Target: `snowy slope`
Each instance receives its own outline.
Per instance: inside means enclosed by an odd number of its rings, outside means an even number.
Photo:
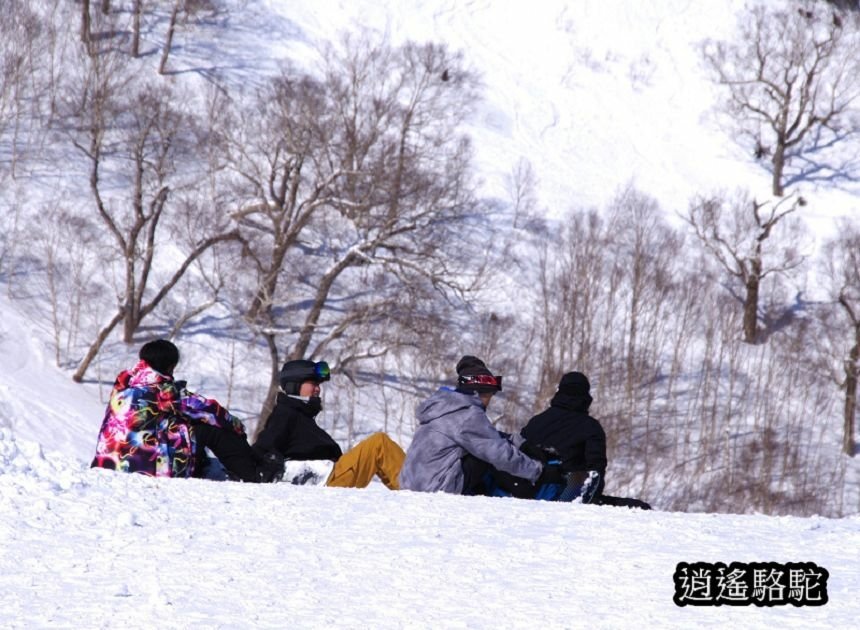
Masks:
[[[590,628],[735,626],[753,628],[782,624],[792,627],[848,628],[860,619],[860,570],[855,553],[860,546],[860,516],[838,519],[642,512],[590,506],[393,492],[376,483],[365,490],[249,485],[192,480],[160,480],[86,468],[102,411],[94,385],[74,388],[43,354],[38,335],[27,335],[26,320],[4,301],[0,345],[0,410],[0,628],[86,627],[247,628],[557,627]],[[829,603],[822,607],[678,608],[673,602],[676,563],[693,562],[812,562],[830,571]]]
[[[0,293],[0,628],[127,628],[440,627],[788,627],[847,628],[859,625],[860,516],[839,519],[659,513],[505,500],[389,492],[377,484],[364,491],[153,479],[87,470],[103,410],[106,383],[72,384],[68,373],[54,367],[46,335],[36,318]],[[469,62],[484,75],[485,98],[472,129],[486,193],[505,198],[505,177],[521,156],[531,160],[541,181],[541,201],[555,217],[572,205],[601,205],[629,180],[660,200],[668,214],[683,208],[691,194],[717,186],[767,184],[767,179],[714,128],[707,115],[712,89],[702,81],[691,44],[729,31],[742,0],[631,2],[604,0],[529,3],[508,1],[238,0],[230,16],[179,40],[172,62],[179,69],[236,73],[238,80],[260,81],[283,57],[310,60],[312,45],[360,22],[389,32],[393,38],[440,39],[464,51]],[[681,561],[812,561],[830,571],[829,604],[820,608],[680,608],[674,605],[672,575]],[[842,191],[817,191],[807,218],[814,233],[831,232],[834,216],[854,212],[853,197]],[[222,398],[217,364],[198,361],[191,385]],[[112,374],[128,365],[120,361],[99,371]]]
[[[74,383],[68,374],[56,368],[47,345],[38,328],[4,295],[0,295],[0,354],[3,358],[0,370],[0,428],[7,427],[18,438],[40,444],[47,450],[60,452],[68,458],[87,462],[91,459],[105,404],[99,401],[97,388],[91,386],[83,387]]]
[[[705,78],[698,47],[705,38],[732,39],[737,16],[749,0],[714,0],[704,3],[685,0],[633,3],[622,0],[547,0],[537,3],[514,0],[414,0],[407,2],[364,0],[245,0],[230,13],[178,34],[170,66],[189,79],[215,75],[240,89],[259,84],[285,61],[312,70],[320,64],[321,43],[337,41],[344,32],[369,29],[397,44],[405,40],[442,42],[464,54],[465,63],[481,75],[483,100],[470,124],[484,194],[510,201],[508,177],[521,157],[529,160],[537,174],[541,207],[552,217],[561,217],[572,207],[602,207],[629,182],[659,201],[670,220],[685,210],[693,195],[743,187],[765,198],[769,193],[770,175],[717,124],[712,111],[719,90]],[[804,214],[813,233],[824,236],[833,234],[834,218],[856,211],[856,191],[804,185],[804,194],[811,201]],[[156,50],[161,45],[160,32],[153,32],[148,43]]]
[[[234,484],[193,480],[163,480],[58,466],[27,453],[4,432],[0,454],[0,627],[256,628],[549,627],[591,628],[774,627],[849,628],[860,620],[860,572],[855,551],[860,547],[860,516],[843,519],[673,514],[587,506],[388,491],[378,485],[363,490]],[[673,602],[673,572],[681,561],[811,561],[829,570],[828,603],[822,607],[678,608]]]
[[[522,156],[532,161],[541,184],[541,196],[551,215],[559,216],[573,206],[603,206],[630,179],[664,203],[668,212],[680,211],[698,188],[712,185],[715,171],[739,183],[752,180],[747,166],[726,155],[724,139],[716,131],[703,126],[701,117],[711,104],[712,89],[703,79],[693,47],[704,38],[728,34],[734,25],[734,11],[742,2],[691,3],[687,0],[665,0],[659,3],[591,2],[413,2],[406,11],[394,4],[365,1],[300,3],[270,0],[273,12],[293,22],[312,41],[360,24],[387,32],[393,40],[443,41],[464,52],[466,61],[483,75],[484,102],[473,124],[475,145],[488,192],[506,199],[504,178]],[[283,41],[284,55],[303,58],[307,45],[305,37]]]
[[[272,56],[311,61],[315,42],[335,39],[341,30],[369,27],[385,33],[393,40],[441,41],[464,53],[466,61],[483,75],[484,99],[472,127],[480,173],[485,181],[485,193],[509,200],[506,180],[520,157],[530,160],[538,177],[541,202],[549,216],[560,217],[573,207],[602,207],[628,182],[657,199],[670,218],[685,210],[692,196],[741,186],[768,197],[769,175],[716,124],[712,111],[718,91],[705,77],[698,48],[704,38],[732,39],[738,13],[749,3],[745,0],[712,0],[706,3],[675,0],[634,3],[618,0],[571,2],[556,0],[533,3],[508,0],[377,2],[370,0],[323,0],[315,2],[267,0],[276,21],[295,28],[274,43],[266,37]],[[814,234],[832,235],[833,218],[855,210],[854,192],[807,188],[803,191],[812,201],[805,215]]]
[[[539,202],[549,216],[560,217],[571,207],[602,207],[631,180],[645,193],[658,199],[670,219],[696,194],[745,184],[757,192],[769,186],[769,177],[731,142],[713,121],[709,111],[715,100],[714,87],[704,79],[696,46],[705,38],[730,37],[745,0],[715,0],[705,3],[678,0],[644,3],[604,0],[525,2],[510,0],[446,0],[402,2],[367,0],[244,0],[226,3],[228,10],[178,32],[169,67],[177,78],[203,84],[214,75],[239,89],[262,83],[286,60],[314,68],[322,43],[338,39],[343,31],[369,27],[387,35],[395,43],[405,39],[441,41],[464,53],[465,61],[483,77],[483,99],[468,131],[473,137],[484,194],[507,199],[507,178],[521,157],[535,165]],[[103,400],[114,374],[128,365],[120,356],[106,354],[94,377],[102,384],[74,387],[64,375],[53,373],[49,343],[29,341],[30,318],[38,319],[38,308],[18,316],[19,306],[7,301],[0,303],[0,335],[5,335],[13,382],[0,382],[0,425],[14,426],[24,437],[88,460]],[[218,338],[183,340],[183,374],[190,386],[230,404],[241,416],[253,416],[265,389],[265,370],[240,360],[248,392],[228,401],[223,357],[231,353]],[[810,203],[804,215],[810,231],[822,238],[834,232],[834,217],[856,213],[856,198],[849,190],[805,190]],[[163,44],[161,31],[155,26],[145,32],[143,49],[152,54]],[[62,419],[58,426],[28,419],[26,405],[37,405],[39,416]],[[516,305],[516,288],[498,291],[495,300]],[[43,400],[46,390],[56,393],[56,399]],[[122,348],[129,359],[137,349]],[[39,395],[16,396],[18,391]]]

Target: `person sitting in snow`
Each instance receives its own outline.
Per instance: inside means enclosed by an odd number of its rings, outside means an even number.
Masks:
[[[266,461],[285,460],[283,480],[295,484],[323,484],[334,487],[364,488],[377,476],[391,490],[399,489],[399,475],[405,454],[401,447],[384,432],[374,433],[345,453],[333,438],[317,424],[315,419],[322,409],[320,384],[331,379],[328,363],[305,360],[295,360],[284,363],[279,375],[280,388],[275,406],[253,446]]]
[[[588,414],[592,400],[589,380],[583,373],[574,371],[564,374],[559,382],[557,392],[551,401],[548,409],[532,417],[521,431],[521,435],[534,449],[544,451],[548,459],[557,460],[564,474],[591,473],[593,485],[591,503],[596,504],[651,509],[649,504],[637,499],[615,497],[603,494],[604,481],[607,464],[605,432],[599,422]]]
[[[486,414],[487,407],[494,394],[502,389],[502,377],[493,375],[481,359],[466,354],[455,367],[458,377],[456,390],[444,386],[418,407],[416,413],[419,424],[407,453],[401,476],[401,488],[429,492],[441,491],[449,493],[471,495],[486,493],[485,477],[496,470],[534,482],[541,476],[543,465],[520,450],[523,440],[519,435],[508,436],[495,429]]]
[[[233,478],[248,482],[256,482],[261,478],[264,468],[248,442],[243,423],[214,400],[205,398],[187,390],[185,381],[174,381],[173,372],[180,359],[178,348],[169,341],[161,339],[145,343],[139,351],[139,362],[129,370],[122,371],[116,378],[98,437],[96,452],[91,466],[162,477],[199,477],[199,462],[207,447],[214,453]]]

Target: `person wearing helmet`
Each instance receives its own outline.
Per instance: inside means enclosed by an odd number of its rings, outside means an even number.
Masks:
[[[275,407],[267,419],[254,445],[254,449],[266,460],[283,458],[285,462],[283,480],[296,484],[324,484],[329,486],[364,488],[376,475],[390,489],[399,489],[399,474],[406,453],[385,432],[374,433],[344,454],[336,441],[318,425],[315,418],[322,411],[321,392],[322,383],[330,380],[330,369],[327,363],[304,360],[294,360],[284,363],[279,375],[280,388]]]
[[[430,492],[440,491],[457,494],[485,494],[486,490],[483,480],[486,474],[499,470],[534,483],[543,472],[543,464],[520,451],[523,439],[518,435],[510,436],[495,430],[486,413],[486,409],[494,394],[501,390],[502,377],[492,374],[483,361],[467,354],[458,362],[456,369],[458,377],[456,390],[444,386],[418,407],[416,413],[419,424],[407,453],[401,476],[402,489]]]

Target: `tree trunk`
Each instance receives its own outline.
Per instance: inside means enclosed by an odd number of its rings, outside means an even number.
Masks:
[[[746,298],[744,303],[743,324],[744,341],[751,344],[757,343],[757,314],[759,287],[759,282],[757,277],[748,281],[746,285]]]
[[[133,27],[132,48],[131,53],[134,58],[140,57],[140,38],[141,18],[142,6],[143,0],[135,0],[133,10]]]
[[[271,309],[273,297],[277,288],[279,274],[283,266],[287,248],[284,244],[279,244],[274,251],[272,258],[272,263],[259,285],[246,316],[249,321],[256,321],[264,314],[268,315]]]
[[[124,315],[124,311],[120,310],[111,321],[99,334],[91,346],[86,355],[79,365],[72,377],[74,381],[79,383],[83,381],[83,378],[90,365],[97,355],[108,336],[122,319]]]
[[[759,300],[759,293],[762,269],[762,263],[760,258],[754,258],[749,262],[751,270],[747,276],[745,282],[746,294],[744,303],[743,324],[744,341],[748,343],[753,344],[757,342],[758,335],[757,324],[757,315]]]
[[[123,341],[128,344],[134,343],[134,335],[139,325],[139,315],[140,305],[135,298],[131,298],[127,304],[123,325]]]
[[[253,437],[255,441],[264,427],[265,423],[275,406],[277,398],[279,383],[278,375],[280,370],[280,360],[274,333],[263,333],[269,350],[270,358],[271,378],[268,391],[264,400],[260,413],[259,419],[256,430]]]
[[[176,0],[171,15],[161,60],[159,67],[159,74],[165,74],[166,66],[171,49],[175,30],[176,23],[180,7],[181,0]]]
[[[109,14],[110,10],[110,0],[101,0],[101,10],[102,14],[106,15]]]
[[[637,247],[634,253],[636,257],[633,266],[633,276],[631,280],[630,319],[626,364],[626,395],[628,407],[628,413],[632,415],[634,411],[634,390],[637,377],[636,352],[639,320],[640,302],[642,287],[642,261]]]
[[[126,254],[126,276],[125,299],[123,311],[124,315],[123,328],[123,341],[128,344],[132,343],[134,340],[133,336],[137,326],[138,315],[140,306],[137,300],[136,277],[136,268],[134,260],[134,248],[132,247]]]
[[[91,34],[90,5],[90,0],[82,0],[81,5],[81,41],[90,52]]]
[[[774,153],[772,161],[773,166],[772,183],[772,191],[774,196],[782,197],[784,193],[783,180],[783,176],[785,164],[785,147],[783,142],[778,141]]]
[[[843,451],[852,458],[855,454],[856,445],[854,437],[857,405],[858,375],[860,371],[860,326],[856,326],[855,331],[855,343],[850,352],[848,360],[845,364],[846,380],[845,386],[846,390],[844,412],[844,424]]]

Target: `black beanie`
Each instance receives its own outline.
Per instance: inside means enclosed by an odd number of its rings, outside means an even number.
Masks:
[[[179,349],[171,342],[164,339],[158,339],[147,343],[142,346],[139,352],[139,358],[144,361],[151,367],[162,374],[172,376],[173,370],[178,363],[180,358]]]
[[[590,384],[586,376],[580,372],[566,372],[562,377],[558,386],[558,391],[573,396],[581,396],[589,394],[590,390]]]
[[[482,360],[472,355],[466,355],[461,358],[456,367],[458,377],[463,377],[479,375],[484,375],[493,376],[493,375]],[[463,378],[459,379],[457,390],[464,392],[496,392],[501,390],[501,386],[497,386],[474,383],[462,383]]]

